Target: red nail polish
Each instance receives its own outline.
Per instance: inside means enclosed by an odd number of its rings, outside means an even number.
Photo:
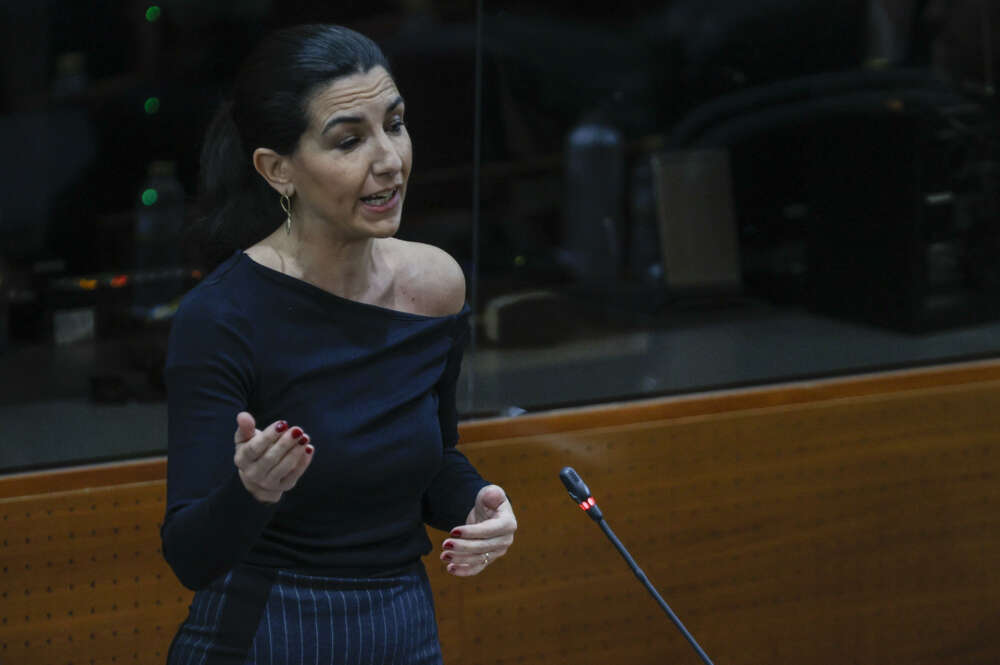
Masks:
[[[282,420],[275,425],[275,430],[280,433],[288,429],[289,425],[286,421]]]
[[[452,560],[453,556],[451,553],[446,553],[443,555],[443,559],[448,561]]]
[[[303,434],[303,436],[298,440],[298,444],[301,445],[306,445],[310,442],[310,437],[307,435]]]
[[[450,541],[446,541],[443,545],[445,549],[452,549],[454,548],[454,544]]]
[[[450,573],[452,573],[456,570],[456,566],[453,564],[449,564],[447,567],[447,571]]]
[[[294,427],[291,431],[291,435],[293,439],[297,439],[302,436],[303,432],[299,427]]]
[[[451,531],[450,535],[460,538],[462,534],[460,530],[459,529],[455,529]]]
[[[310,445],[306,445],[305,450],[306,454],[311,455],[312,455],[314,451],[314,447]]]

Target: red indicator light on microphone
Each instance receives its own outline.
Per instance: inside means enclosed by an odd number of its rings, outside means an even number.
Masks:
[[[587,500],[588,507],[593,507],[596,503],[593,497],[589,497]]]
[[[587,511],[590,507],[590,506],[587,501],[582,501],[579,505],[582,510]]]

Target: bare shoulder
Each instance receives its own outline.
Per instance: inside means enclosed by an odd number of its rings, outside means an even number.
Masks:
[[[387,247],[391,252],[395,275],[396,297],[400,304],[410,311],[429,316],[445,316],[458,313],[465,304],[466,292],[465,277],[460,265],[450,254],[432,245],[395,239],[391,239]]]

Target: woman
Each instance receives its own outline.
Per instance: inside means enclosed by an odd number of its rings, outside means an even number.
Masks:
[[[169,663],[440,663],[433,603],[420,557],[432,550],[423,523],[451,532],[439,556],[453,576],[478,575],[509,548],[517,522],[502,488],[486,483],[457,449],[456,382],[469,327],[462,271],[451,257],[436,248],[395,239],[413,157],[401,99],[381,51],[369,39],[342,27],[313,25],[282,30],[268,38],[246,61],[236,81],[232,102],[222,108],[210,128],[202,156],[205,200],[216,237],[234,237],[239,248],[186,297],[174,320],[166,369],[169,415],[168,504],[162,532],[164,555],[184,585],[198,591],[171,648]]]

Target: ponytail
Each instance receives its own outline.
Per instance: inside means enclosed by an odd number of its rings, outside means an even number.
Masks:
[[[208,128],[201,153],[200,192],[196,227],[190,240],[204,263],[214,265],[225,259],[235,250],[248,247],[266,237],[281,221],[281,211],[277,204],[277,195],[253,167],[252,156],[245,148],[233,116],[231,101],[225,101],[219,107]]]

